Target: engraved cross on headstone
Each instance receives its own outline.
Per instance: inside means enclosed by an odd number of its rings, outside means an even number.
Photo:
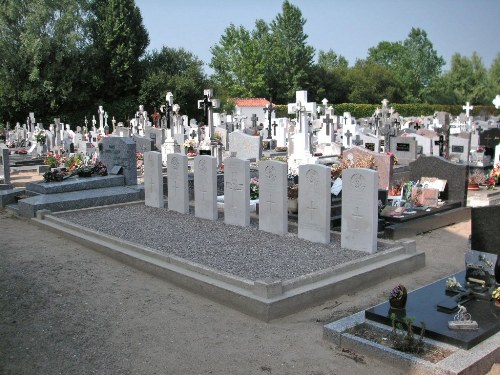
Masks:
[[[318,207],[314,207],[314,201],[312,200],[311,199],[310,204],[307,208],[308,211],[309,209],[310,215],[310,220],[313,221],[315,211],[319,208]]]
[[[323,122],[326,126],[326,135],[330,135],[330,125],[334,124],[333,123],[333,119],[332,119],[329,114],[326,114],[324,119]]]
[[[353,134],[352,134],[349,129],[344,135],[347,137],[347,145],[350,146],[351,142],[350,144],[350,139]]]

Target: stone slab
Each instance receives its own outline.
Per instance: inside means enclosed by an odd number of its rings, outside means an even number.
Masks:
[[[144,195],[143,187],[139,188],[135,186],[125,187],[127,186],[112,187],[79,191],[75,191],[56,194],[39,195],[20,200],[18,204],[19,208],[19,212],[21,216],[31,218],[35,216],[37,211],[41,209],[47,209],[54,212],[71,210],[81,208],[92,207],[129,202],[143,199]]]
[[[455,293],[447,294],[446,289],[446,277],[429,285],[409,293],[405,310],[394,310],[390,308],[388,301],[364,311],[367,319],[391,326],[390,314],[395,313],[400,319],[406,316],[415,318],[414,327],[416,333],[420,333],[423,321],[425,325],[425,335],[430,338],[465,349],[469,349],[500,331],[500,308],[496,307],[492,301],[475,300],[464,303],[467,311],[480,326],[477,330],[458,331],[448,329],[448,321],[453,321],[455,312],[450,314],[436,310],[436,305],[440,302],[455,295]],[[464,286],[465,270],[453,275]]]
[[[83,178],[75,176],[67,179],[61,182],[30,182],[26,183],[26,190],[35,192],[39,194],[53,194],[85,190],[110,187],[119,186],[123,186],[125,183],[125,179],[123,175],[109,175],[107,176],[95,176]]]
[[[130,137],[104,137],[98,146],[99,150],[99,158],[107,167],[109,169],[116,165],[122,166],[126,185],[137,185],[137,171],[136,148],[135,142]]]
[[[196,156],[194,162],[194,181],[195,215],[197,217],[209,220],[215,220],[218,218],[217,201],[217,158],[215,157],[203,155],[204,156]]]
[[[189,213],[188,175],[188,160],[186,155],[175,153],[167,155],[168,194],[168,209],[185,214]]]
[[[224,219],[225,223],[231,225],[250,226],[250,209],[249,205],[250,199],[250,165],[249,161],[238,158],[231,157],[224,160]]]

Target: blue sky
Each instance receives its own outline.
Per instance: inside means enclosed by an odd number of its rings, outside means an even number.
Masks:
[[[351,66],[358,59],[366,58],[368,49],[383,41],[395,42],[405,40],[413,26],[425,30],[437,53],[448,62],[444,69],[449,69],[450,58],[455,52],[470,57],[475,50],[488,68],[500,49],[500,0],[350,0],[291,0],[290,2],[298,7],[307,21],[304,27],[305,32],[308,36],[307,43],[318,51],[331,49],[347,58]],[[225,30],[231,23],[252,30],[258,18],[270,23],[281,10],[283,0],[136,0],[136,5],[140,8],[144,24],[149,33],[150,39],[149,50],[155,49],[159,50],[164,46],[172,48],[183,48],[193,53],[207,65],[205,69],[210,72],[207,66],[211,58],[210,47],[218,43]]]

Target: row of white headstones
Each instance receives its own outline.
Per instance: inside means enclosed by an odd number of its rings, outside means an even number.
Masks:
[[[340,247],[372,253],[377,251],[378,183],[378,171],[355,168],[343,170],[342,226]],[[298,227],[298,237],[305,240],[326,244],[330,243],[331,199],[331,173],[329,167],[316,164],[308,164],[299,166]],[[287,163],[267,159],[259,164],[259,230],[285,236],[288,232]],[[229,225],[250,226],[250,164],[248,160],[231,157],[224,160],[224,222]],[[217,195],[217,158],[203,155],[194,158],[194,209],[196,217],[209,220],[218,220]],[[168,209],[184,214],[189,214],[188,168],[188,160],[186,155],[175,153],[168,155],[167,161],[168,189],[167,199]],[[145,205],[164,209],[162,165],[161,153],[153,151],[144,153],[144,165]]]

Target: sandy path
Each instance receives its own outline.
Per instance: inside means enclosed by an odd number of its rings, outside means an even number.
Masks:
[[[383,363],[351,352],[343,352],[322,339],[322,325],[385,300],[385,293],[396,283],[401,282],[412,290],[463,268],[470,223],[465,222],[418,236],[416,245],[427,254],[427,267],[415,273],[346,295],[288,317],[267,324],[124,265],[77,244],[40,229],[29,222],[0,209],[0,374],[316,374],[397,374],[402,373]]]

